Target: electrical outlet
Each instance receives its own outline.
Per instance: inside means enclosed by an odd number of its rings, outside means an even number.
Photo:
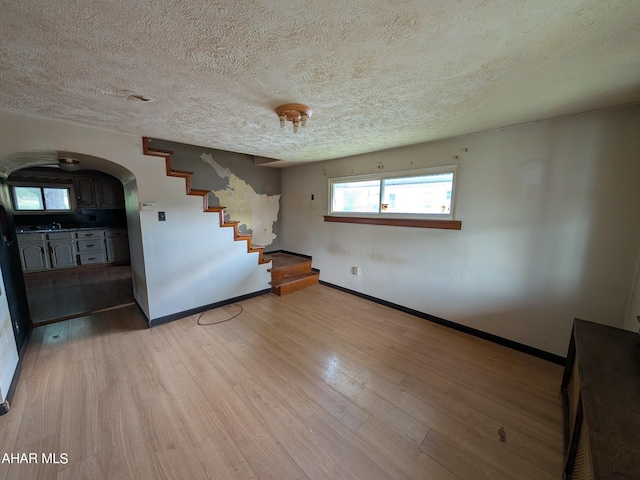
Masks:
[[[360,267],[358,266],[353,266],[352,269],[352,274],[355,275],[360,275]]]

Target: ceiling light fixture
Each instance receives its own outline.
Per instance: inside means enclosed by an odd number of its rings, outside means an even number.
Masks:
[[[284,128],[286,120],[293,123],[293,130],[297,134],[299,125],[305,127],[308,119],[312,114],[312,110],[305,105],[301,104],[290,103],[278,106],[275,110],[280,120],[280,126]]]
[[[58,162],[58,166],[62,169],[68,171],[75,171],[80,169],[80,164],[79,160],[71,158],[60,158]]]

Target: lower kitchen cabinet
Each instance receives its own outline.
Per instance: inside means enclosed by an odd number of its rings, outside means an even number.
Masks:
[[[72,232],[54,232],[46,234],[49,241],[48,244],[48,248],[50,256],[50,264],[51,268],[64,268],[76,266],[77,264]]]
[[[51,258],[51,268],[57,268],[72,267],[77,265],[76,261],[76,257],[73,246],[73,242],[70,238],[69,240],[49,240],[49,250]]]
[[[107,262],[112,263],[129,263],[129,248],[127,231],[123,229],[113,229],[105,231],[105,242],[106,246]]]
[[[104,230],[80,230],[58,231],[47,233],[26,233],[17,235],[18,243],[22,266],[24,272],[32,272],[53,269],[73,267],[79,265],[112,263],[125,264],[129,263],[129,254],[127,229],[106,229]]]
[[[49,259],[46,250],[46,244],[43,240],[39,242],[28,242],[19,244],[19,250],[22,267],[24,272],[30,272],[50,269]]]
[[[78,259],[78,264],[83,265],[105,263],[104,231],[100,230],[95,230],[88,232],[84,231],[80,232],[75,232],[77,257]],[[91,238],[87,236],[91,234]]]

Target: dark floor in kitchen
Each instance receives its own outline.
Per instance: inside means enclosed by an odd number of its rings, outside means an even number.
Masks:
[[[24,274],[28,302],[32,320],[34,324],[44,324],[85,315],[107,309],[134,303],[132,284],[131,266],[102,265],[101,266],[83,267]]]

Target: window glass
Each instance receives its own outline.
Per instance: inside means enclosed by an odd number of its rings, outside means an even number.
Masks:
[[[40,187],[23,187],[15,186],[14,189],[16,205],[16,210],[43,210],[44,206]]]
[[[389,178],[383,179],[383,198],[380,211],[387,213],[428,214],[451,214],[451,193],[453,186],[453,172],[439,174],[397,178]]]
[[[23,186],[13,185],[14,204],[17,211],[71,211],[71,206],[70,187],[65,187]]]
[[[454,213],[455,190],[457,182],[457,164],[402,172],[388,172],[330,179],[330,213],[349,215],[383,216],[401,218],[422,218],[453,219]]]
[[[332,187],[332,212],[338,212],[378,213],[380,200],[380,180],[376,180],[333,183]]]
[[[70,206],[69,197],[67,188],[43,188],[43,190],[46,208],[48,210],[69,210]]]

